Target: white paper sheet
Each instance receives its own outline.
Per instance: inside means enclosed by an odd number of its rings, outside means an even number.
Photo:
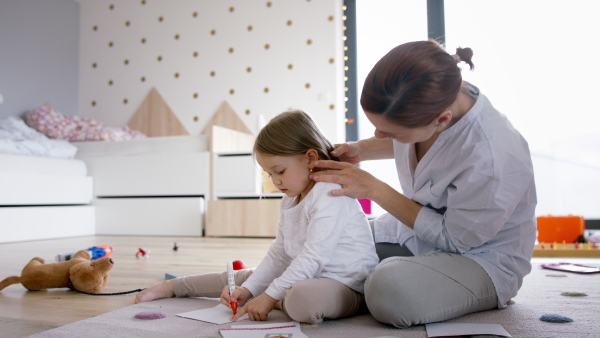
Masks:
[[[465,335],[495,335],[499,336],[512,337],[500,324],[480,324],[458,323],[435,323],[431,324],[426,324],[426,329],[428,337],[464,336]]]
[[[229,329],[220,329],[219,331],[224,338],[261,338],[278,337],[285,338],[309,338],[301,330],[299,322],[288,322],[286,323],[272,323],[249,325],[234,325]]]
[[[179,314],[177,316],[211,323],[216,324],[223,324],[233,322],[229,319],[233,316],[232,310],[223,304],[219,304],[212,308],[197,310]],[[246,314],[238,319],[237,321],[248,319],[248,315]]]

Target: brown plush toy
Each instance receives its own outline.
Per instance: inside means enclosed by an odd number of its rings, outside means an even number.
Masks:
[[[22,270],[21,276],[12,276],[7,278],[0,282],[0,290],[12,284],[20,283],[27,289],[32,291],[53,288],[73,287],[80,291],[89,292],[99,292],[105,287],[109,277],[108,272],[113,268],[113,260],[107,257],[92,261],[89,252],[82,250],[74,255],[70,260],[56,263],[45,264],[44,259],[37,257],[33,258]],[[68,283],[71,282],[72,286]]]

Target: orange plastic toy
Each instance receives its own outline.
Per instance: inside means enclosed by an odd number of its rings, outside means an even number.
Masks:
[[[566,216],[553,216],[550,215],[546,216],[541,216],[537,217],[538,241],[540,243],[561,243],[564,241],[567,243],[572,243],[576,241],[578,237],[584,233],[585,229],[585,222],[583,217],[570,215]]]

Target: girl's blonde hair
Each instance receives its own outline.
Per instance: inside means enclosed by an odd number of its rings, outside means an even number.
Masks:
[[[309,115],[303,111],[299,110],[291,110],[282,113],[273,118],[259,133],[254,144],[253,152],[268,155],[287,156],[292,155],[303,154],[310,149],[314,149],[318,152],[320,160],[339,160],[329,154],[333,150],[333,146],[327,138],[322,133],[318,127]]]

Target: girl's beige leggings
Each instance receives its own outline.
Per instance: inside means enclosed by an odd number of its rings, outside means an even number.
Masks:
[[[365,307],[364,295],[353,290],[340,282],[327,278],[316,277],[293,284],[287,292],[282,302],[283,312],[296,321],[310,323],[320,323],[325,318],[332,319],[341,318],[353,315]],[[187,276],[173,279],[174,292],[177,297],[206,297],[219,298],[224,287],[228,285],[227,272]],[[236,285],[241,285],[253,272],[252,268],[236,271],[235,278]]]

